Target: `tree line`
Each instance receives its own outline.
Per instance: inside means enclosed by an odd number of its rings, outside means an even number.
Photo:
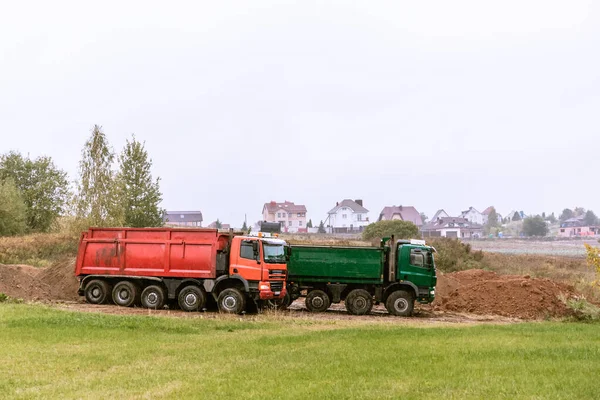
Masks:
[[[33,159],[18,152],[12,151],[0,156],[0,236],[15,235],[37,232],[48,232],[57,228],[61,216],[73,230],[85,229],[89,226],[105,226],[154,227],[163,225],[164,210],[159,207],[162,197],[159,178],[153,179],[151,172],[152,162],[143,142],[138,141],[134,135],[128,139],[120,154],[116,155],[101,127],[95,124],[81,152],[77,180],[69,182],[66,172],[57,167],[51,157],[43,156]]]

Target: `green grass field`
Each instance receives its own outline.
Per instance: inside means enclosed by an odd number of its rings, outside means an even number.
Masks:
[[[65,311],[38,305],[0,304],[0,398],[213,398],[380,399],[395,398],[598,398],[600,394],[600,331],[598,324],[560,323],[528,323],[508,325],[446,326],[426,327],[404,323],[318,320],[309,318],[284,318],[276,316],[196,318],[179,318],[144,316],[121,316]]]

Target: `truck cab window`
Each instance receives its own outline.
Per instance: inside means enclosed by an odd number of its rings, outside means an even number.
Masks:
[[[250,259],[255,259],[252,241],[242,241],[240,248],[240,256],[241,258]]]
[[[410,258],[410,264],[415,266],[424,267],[425,267],[425,263],[424,256],[423,252],[419,249],[411,249]]]

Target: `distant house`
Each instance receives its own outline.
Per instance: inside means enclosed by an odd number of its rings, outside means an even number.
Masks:
[[[484,220],[484,215],[473,207],[471,206],[468,210],[462,211],[459,217],[467,219],[470,223],[482,225],[485,223]]]
[[[584,216],[581,216],[568,219],[561,223],[558,234],[559,237],[571,237],[592,236],[600,234],[600,226],[594,225],[589,225],[585,223]]]
[[[392,220],[400,220],[412,222],[414,224],[418,227],[422,227],[423,223],[420,213],[412,206],[404,206],[388,206],[384,207],[380,214],[378,219],[379,221]]]
[[[434,221],[438,219],[439,218],[449,217],[449,215],[442,209],[441,209],[437,211],[431,219],[430,221]]]
[[[166,226],[179,227],[202,227],[203,216],[201,211],[167,211],[164,216],[164,221]]]
[[[483,224],[486,225],[489,219],[489,214],[491,213],[492,209],[496,209],[492,206],[491,206],[487,208],[482,212],[483,218]],[[502,217],[496,210],[497,219],[498,223],[502,223]]]
[[[294,233],[299,232],[307,232],[306,223],[307,223],[306,216],[307,210],[305,205],[296,205],[295,203],[287,201],[280,203],[273,201],[264,204],[262,213],[263,215],[263,220],[269,222],[280,222],[282,227],[282,231]]]
[[[334,207],[328,212],[328,216],[326,224],[328,226],[331,233],[344,233],[361,232],[369,223],[368,214],[369,210],[364,207],[362,200],[357,200],[345,199],[340,202],[337,202],[335,207]]]
[[[478,238],[483,236],[483,226],[480,224],[474,224],[467,219],[462,217],[438,217],[434,220],[432,220],[421,228],[421,231],[424,237],[437,237],[460,238],[466,239],[469,238]]]
[[[514,221],[523,220],[526,216],[524,212],[522,211],[513,211],[515,210],[511,211],[507,214],[508,221]]]
[[[227,230],[231,229],[231,228],[230,224],[225,224],[221,223],[221,227],[219,229],[217,226],[217,221],[214,221],[208,225],[208,228],[215,229]]]

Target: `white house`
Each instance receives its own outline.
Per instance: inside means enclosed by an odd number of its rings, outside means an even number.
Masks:
[[[336,203],[336,206],[329,211],[326,225],[330,228],[330,232],[335,233],[360,232],[369,224],[368,212],[370,211],[364,207],[362,200],[358,200],[344,199],[343,201]]]
[[[461,212],[459,218],[464,218],[466,219],[473,224],[483,225],[485,223],[485,219],[484,215],[473,207],[469,207],[469,209]]]
[[[483,229],[482,225],[472,223],[465,218],[457,217],[437,217],[436,220],[433,220],[421,228],[421,231],[424,237],[437,237],[460,238],[474,238],[483,236]]]

